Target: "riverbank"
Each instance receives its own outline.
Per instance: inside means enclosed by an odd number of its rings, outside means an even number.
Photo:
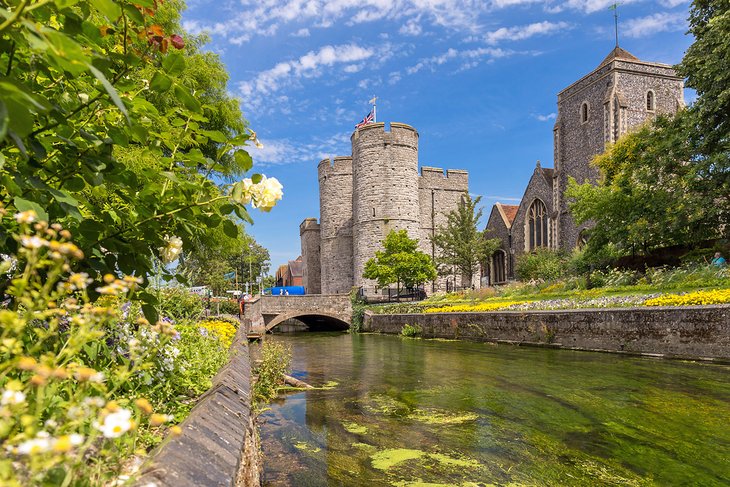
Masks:
[[[640,307],[605,309],[554,310],[544,311],[516,311],[378,314],[366,309],[361,331],[391,334],[400,334],[405,325],[414,326],[422,337],[457,339],[582,350],[656,356],[668,358],[730,362],[730,305],[665,307]]]

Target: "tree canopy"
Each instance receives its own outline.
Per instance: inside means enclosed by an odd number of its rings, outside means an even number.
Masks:
[[[443,270],[454,268],[458,269],[464,281],[470,285],[475,274],[479,272],[479,266],[498,248],[500,243],[499,239],[487,239],[484,232],[477,229],[484,209],[476,207],[481,200],[481,195],[473,199],[467,192],[461,198],[457,207],[447,215],[447,223],[438,229],[432,240],[438,251],[437,263]]]
[[[205,38],[187,36],[179,26],[181,1],[25,1],[0,3],[0,205],[11,212],[31,211],[41,220],[58,222],[71,231],[86,257],[80,267],[93,275],[121,273],[149,276],[157,256],[174,257],[213,229],[219,228],[232,238],[240,233],[234,219],[250,220],[246,204],[268,211],[282,195],[279,182],[257,175],[237,183],[231,179],[252,170],[252,161],[244,146],[256,139],[241,116],[238,105],[226,92],[227,73],[216,55],[198,50]],[[0,228],[0,246],[14,253],[17,243],[10,236],[15,228]],[[142,296],[152,303],[155,297],[144,292]],[[223,187],[215,179],[232,182]]]
[[[589,253],[598,254],[609,245],[624,253],[644,253],[654,248],[675,245],[692,245],[709,239],[726,238],[730,235],[730,76],[726,61],[730,58],[730,12],[727,0],[695,0],[690,11],[690,32],[696,37],[676,70],[687,77],[687,86],[697,89],[698,97],[694,104],[671,117],[661,117],[622,137],[592,162],[601,170],[601,180],[597,186],[570,181],[567,196],[572,201],[570,208],[577,222],[594,222],[587,248]]]
[[[406,287],[413,287],[435,279],[437,274],[430,256],[418,250],[418,240],[409,238],[406,230],[391,230],[383,241],[383,250],[376,251],[375,256],[366,262],[363,277],[376,280],[379,286],[385,287],[396,282],[398,291],[403,283]]]

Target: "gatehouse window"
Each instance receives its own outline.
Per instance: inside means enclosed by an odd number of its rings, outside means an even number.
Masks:
[[[646,99],[646,107],[647,111],[654,111],[655,109],[655,96],[654,91],[650,90],[647,92]]]
[[[584,123],[588,121],[589,117],[589,106],[587,102],[584,102],[581,107],[581,123]]]
[[[587,244],[589,236],[588,233],[588,229],[582,229],[579,233],[576,244],[578,249],[584,249]]]
[[[549,218],[545,204],[537,198],[528,209],[527,218],[527,234],[528,251],[532,251],[539,247],[548,247],[548,222]]]

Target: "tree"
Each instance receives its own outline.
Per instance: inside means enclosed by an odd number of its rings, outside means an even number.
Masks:
[[[500,239],[486,239],[484,231],[478,231],[479,220],[482,216],[483,209],[477,206],[481,200],[480,195],[473,199],[467,192],[461,198],[457,207],[447,215],[447,224],[439,228],[432,240],[438,251],[437,263],[444,268],[450,268],[454,267],[459,270],[463,280],[470,284],[481,263],[499,247]]]
[[[730,199],[727,192],[708,192],[696,181],[701,177],[701,167],[693,158],[693,148],[687,139],[684,124],[689,114],[681,113],[673,118],[659,118],[653,123],[623,136],[604,153],[592,161],[600,170],[601,178],[597,186],[587,183],[580,185],[570,179],[566,196],[571,200],[570,211],[578,223],[593,222],[587,249],[589,253],[596,253],[609,244],[616,246],[621,253],[646,253],[655,248],[680,244],[688,245],[718,236],[721,228],[717,223],[726,220]]]
[[[730,233],[730,72],[727,68],[727,60],[730,56],[730,11],[727,0],[695,0],[690,11],[690,32],[696,38],[677,67],[678,72],[687,77],[687,85],[697,91],[698,97],[693,105],[671,117],[662,117],[621,138],[602,155],[597,156],[593,161],[601,171],[601,179],[597,187],[571,181],[566,196],[573,199],[571,210],[577,222],[595,221],[588,244],[587,253],[597,255],[612,247],[623,253],[647,252],[654,248],[678,244],[690,245],[709,239],[721,237],[727,238]]]
[[[678,72],[686,78],[686,86],[696,89],[698,98],[691,108],[695,124],[693,134],[706,154],[723,152],[727,154],[730,141],[730,71],[726,62],[730,57],[730,2],[726,0],[695,0],[692,5],[689,20],[690,26],[689,31],[695,40],[687,50],[681,62],[677,67]]]
[[[260,175],[221,187],[212,177],[226,180],[251,170],[251,157],[242,147],[255,139],[224,87],[228,76],[216,56],[198,52],[202,38],[188,37],[179,29],[179,11],[183,3],[134,0],[88,2],[32,1],[0,2],[0,128],[0,206],[12,212],[33,211],[40,220],[58,222],[70,230],[87,258],[78,267],[93,276],[121,273],[150,276],[157,253],[172,258],[204,236],[209,228],[220,228],[232,238],[239,233],[232,217],[249,220],[246,203],[268,210],[281,195],[279,184]],[[11,220],[0,231],[0,247],[14,253],[18,244],[10,237],[15,229]],[[145,312],[149,314],[155,297],[143,292],[140,296],[148,301]]]
[[[436,270],[429,256],[418,250],[418,240],[409,238],[406,230],[391,230],[383,241],[383,250],[375,252],[375,257],[370,259],[366,262],[363,277],[376,280],[379,286],[384,287],[396,282],[398,294],[402,283],[407,287],[413,287],[435,279],[437,275]]]

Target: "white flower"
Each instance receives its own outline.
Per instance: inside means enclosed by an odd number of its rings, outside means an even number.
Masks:
[[[79,93],[78,96],[79,100],[84,104],[88,103],[89,99],[89,95],[85,93]]]
[[[254,185],[251,178],[245,178],[239,183],[242,188],[241,195],[237,202],[243,205],[247,205],[247,204],[251,203],[253,195],[253,189]]]
[[[261,181],[252,189],[253,193],[253,204],[252,206],[266,212],[270,211],[283,196],[283,187],[279,181],[275,178],[268,178],[263,175]]]
[[[94,397],[88,397],[83,400],[84,405],[99,408],[104,406],[105,402],[103,398],[96,396],[92,396]]]
[[[78,290],[85,289],[87,285],[93,281],[89,277],[87,273],[81,273],[73,273],[69,276],[68,280],[68,284],[74,289]]]
[[[4,406],[7,405],[16,405],[25,402],[26,396],[24,393],[19,391],[5,390],[2,395],[2,397],[0,400],[0,404]]]
[[[20,454],[29,455],[47,452],[51,447],[51,441],[46,437],[39,437],[34,439],[28,440],[18,445],[17,452]]]
[[[40,248],[44,246],[48,246],[49,242],[46,240],[36,236],[21,236],[21,245],[27,248],[32,249],[36,249]]]
[[[105,437],[110,438],[117,438],[127,431],[132,428],[133,424],[131,417],[131,411],[126,409],[120,409],[119,411],[109,414],[104,418],[104,422],[100,425],[95,422],[95,427],[100,430]]]
[[[21,212],[14,215],[15,218],[18,223],[31,223],[37,219],[37,213],[33,210],[26,210],[28,211]]]
[[[162,261],[166,264],[170,263],[176,260],[182,252],[183,242],[179,237],[175,236],[166,236],[165,240],[167,244],[166,247],[162,247],[159,249],[160,253],[160,257]]]

